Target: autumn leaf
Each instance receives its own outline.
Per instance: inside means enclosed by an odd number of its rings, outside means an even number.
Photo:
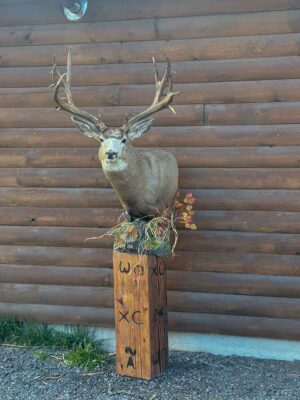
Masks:
[[[137,228],[133,225],[130,225],[129,227],[128,225],[127,232],[129,234],[135,231],[136,229]]]
[[[194,204],[196,199],[192,197],[193,198],[188,198],[186,202],[190,204]]]
[[[177,208],[178,209],[183,207],[183,204],[181,202],[177,201],[175,203],[175,208]]]
[[[192,192],[187,193],[181,201],[179,198],[179,192],[177,192],[176,196],[176,200],[174,204],[177,209],[178,214],[177,221],[184,225],[186,228],[194,230],[198,228],[197,227],[193,222],[193,215],[195,215],[195,211],[193,209],[193,204],[194,204],[196,200]]]
[[[192,221],[192,216],[190,216],[188,215],[185,219],[185,220],[187,223],[191,223]]]
[[[161,228],[157,228],[156,230],[156,234],[157,236],[161,236],[163,232],[163,229]]]

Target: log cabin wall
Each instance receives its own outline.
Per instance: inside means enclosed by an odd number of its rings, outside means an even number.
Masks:
[[[300,340],[300,56],[300,0],[109,0],[90,0],[87,14],[78,22],[68,22],[62,14],[60,0],[12,0],[0,2],[0,305],[0,314],[9,313],[46,322],[113,326],[112,239],[84,241],[88,237],[99,236],[115,223],[119,214],[119,203],[99,167],[96,142],[83,136],[73,126],[69,116],[55,111],[51,94],[49,69],[55,52],[59,66],[65,64],[68,45],[72,43],[73,63],[73,91],[75,102],[91,111],[99,110],[109,125],[119,125],[124,112],[135,112],[148,105],[153,94],[152,54],[162,63],[167,53],[175,71],[176,89],[182,92],[175,100],[176,116],[166,111],[156,116],[154,128],[136,145],[143,147],[165,147],[174,152],[180,165],[180,185],[182,192],[191,191],[197,196],[196,231],[182,231],[176,257],[168,265],[169,317],[171,330],[280,338]]]

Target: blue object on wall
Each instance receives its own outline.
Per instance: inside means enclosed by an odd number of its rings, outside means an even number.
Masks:
[[[70,8],[63,6],[63,11],[66,18],[71,21],[76,21],[83,17],[87,10],[88,4],[88,0],[76,0],[78,1],[74,1],[74,3],[72,7]]]

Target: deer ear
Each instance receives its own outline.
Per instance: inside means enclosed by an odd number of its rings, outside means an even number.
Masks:
[[[90,122],[84,122],[81,120],[77,119],[77,118],[72,116],[71,118],[74,123],[79,129],[83,134],[91,138],[93,138],[99,141],[100,139],[100,134],[99,130],[96,125],[95,125]]]
[[[129,139],[132,140],[136,139],[140,137],[149,130],[153,122],[153,120],[152,118],[148,118],[148,119],[137,122],[136,123],[132,125],[127,134]]]

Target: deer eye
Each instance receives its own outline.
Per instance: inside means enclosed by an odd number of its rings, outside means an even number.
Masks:
[[[100,141],[100,142],[104,142],[104,140],[101,136]]]
[[[125,139],[124,137],[121,142],[124,143],[128,142],[127,141],[126,137]]]

